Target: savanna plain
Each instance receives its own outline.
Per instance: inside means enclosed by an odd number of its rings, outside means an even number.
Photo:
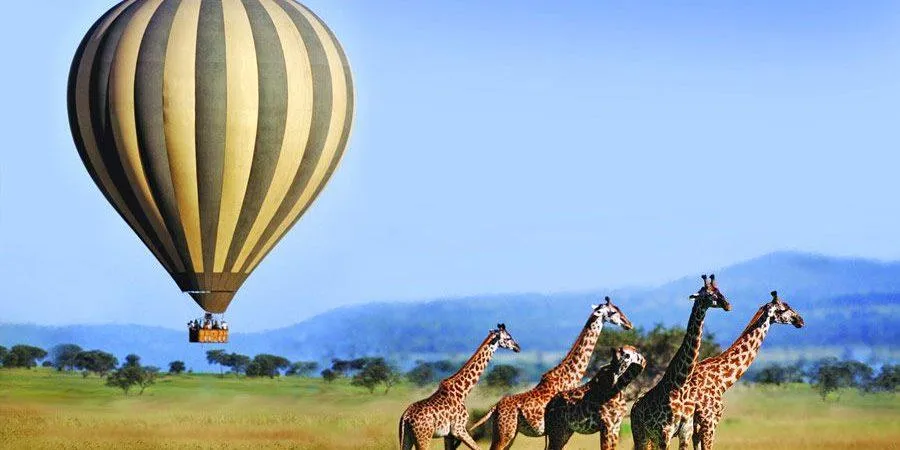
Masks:
[[[215,374],[186,374],[163,377],[141,395],[106,387],[100,378],[42,368],[0,370],[0,448],[15,449],[38,448],[210,448],[397,449],[397,422],[406,405],[432,392],[401,383],[385,393],[380,389],[373,393],[340,380],[329,383],[317,378],[285,377],[270,379],[253,379]],[[728,393],[728,409],[718,434],[716,449],[900,449],[900,395],[887,393],[863,394],[848,389],[823,400],[806,385],[764,386],[740,384]],[[502,393],[478,388],[469,401],[474,416],[489,407]],[[573,449],[599,449],[598,435],[575,436],[567,447]],[[543,449],[543,438],[518,437],[513,448]],[[620,449],[632,448],[628,419],[623,425]],[[443,443],[435,439],[433,448],[443,448]],[[488,448],[490,442],[480,441],[481,447]]]

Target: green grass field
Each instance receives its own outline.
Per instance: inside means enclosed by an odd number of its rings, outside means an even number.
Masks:
[[[431,392],[398,385],[387,396],[378,391],[374,394],[340,381],[328,385],[319,379],[287,378],[273,379],[239,379],[206,374],[165,377],[141,395],[123,396],[122,392],[104,386],[101,378],[54,372],[47,369],[23,370],[0,370],[0,448],[215,448],[392,449],[397,447],[397,419],[407,404]],[[718,436],[718,449],[879,449],[900,448],[900,397],[891,394],[861,395],[852,390],[823,402],[806,385],[777,388],[737,387],[730,392],[728,410]],[[486,408],[498,395],[480,389],[470,400],[470,408]],[[598,449],[597,435],[574,437],[568,448]],[[519,437],[513,448],[543,449],[543,439]],[[631,449],[630,431],[625,423],[621,448]],[[440,441],[434,440],[435,448],[442,448]]]

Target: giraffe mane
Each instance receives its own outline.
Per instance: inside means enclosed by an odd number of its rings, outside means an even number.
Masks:
[[[740,334],[741,336],[746,334],[751,331],[751,329],[755,328],[756,324],[760,321],[764,314],[769,303],[762,305],[748,323],[744,330]]]

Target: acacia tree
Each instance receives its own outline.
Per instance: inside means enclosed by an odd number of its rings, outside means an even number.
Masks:
[[[55,368],[59,371],[67,370],[71,370],[75,368],[78,354],[83,351],[80,346],[73,344],[59,344],[50,349],[50,361]]]
[[[185,371],[186,367],[184,362],[179,360],[169,362],[169,373],[176,375],[180,374]]]
[[[230,371],[235,374],[240,374],[245,372],[250,364],[251,360],[249,356],[235,353],[231,353],[222,356],[222,365],[230,368]]]
[[[416,366],[407,373],[406,378],[417,386],[422,387],[432,383],[450,374],[454,371],[455,367],[451,361],[445,360],[440,360],[431,362],[417,361]]]
[[[76,355],[74,363],[76,369],[81,370],[85,377],[92,372],[97,374],[103,378],[106,374],[115,369],[118,364],[117,358],[112,354],[99,350],[81,351]]]
[[[226,355],[225,350],[219,349],[214,350],[210,350],[206,352],[206,359],[209,365],[220,365],[220,374],[223,373],[222,367],[226,365],[224,363]]]
[[[154,384],[158,376],[159,368],[151,366],[141,366],[139,356],[134,354],[130,354],[126,356],[126,360],[120,368],[109,374],[107,378],[106,384],[111,387],[121,388],[126,396],[135,385],[140,388],[139,395],[142,395],[145,389]]]
[[[774,363],[764,367],[753,374],[750,378],[753,381],[762,384],[773,384],[777,386],[781,384],[803,382],[803,373],[801,368],[798,364],[784,365]]]
[[[887,364],[882,366],[881,371],[877,377],[873,379],[869,386],[869,390],[876,391],[894,392],[900,389],[900,365],[893,365]]]
[[[507,389],[513,387],[518,384],[519,378],[521,371],[519,368],[511,365],[501,364],[495,366],[485,375],[485,381],[488,386],[494,388]]]
[[[391,387],[399,381],[401,375],[384,358],[379,357],[368,359],[363,367],[353,377],[351,384],[369,389],[370,393],[373,393],[375,388],[380,384],[385,384],[385,395],[389,391]]]
[[[866,364],[856,361],[840,361],[833,357],[824,359],[814,364],[809,372],[810,378],[824,401],[831,392],[837,392],[840,399],[840,389],[853,387],[858,388],[867,388],[872,382],[873,369]]]
[[[257,354],[249,364],[246,369],[246,374],[251,377],[260,376],[267,376],[270,378],[280,375],[279,371],[286,368],[290,365],[290,361],[283,357],[269,354]]]
[[[340,375],[331,369],[327,368],[323,369],[320,373],[324,381],[329,384],[333,382]]]
[[[314,361],[298,361],[293,363],[292,363],[288,369],[285,373],[286,376],[308,376],[318,368],[318,363]]]
[[[8,368],[21,367],[30,369],[37,366],[37,361],[47,356],[47,352],[41,348],[27,345],[15,345],[4,355],[3,366]]]

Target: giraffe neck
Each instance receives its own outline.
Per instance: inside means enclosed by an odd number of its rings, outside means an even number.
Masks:
[[[733,385],[747,370],[757,356],[762,343],[771,327],[767,316],[760,311],[754,317],[739,337],[735,340],[731,346],[716,358],[719,361],[724,361],[725,365],[714,365],[720,372],[720,376],[727,388]]]
[[[603,326],[603,320],[592,315],[588,320],[569,352],[558,365],[542,376],[541,384],[550,383],[558,384],[563,390],[577,386],[584,376]]]
[[[492,336],[488,336],[474,353],[463,365],[456,373],[446,379],[442,384],[446,386],[456,393],[462,398],[466,397],[474,387],[485,370],[498,346],[498,344],[492,341]]]
[[[662,387],[667,393],[681,388],[686,382],[692,371],[698,356],[702,339],[703,325],[707,308],[700,299],[694,303],[683,341],[658,385]]]

